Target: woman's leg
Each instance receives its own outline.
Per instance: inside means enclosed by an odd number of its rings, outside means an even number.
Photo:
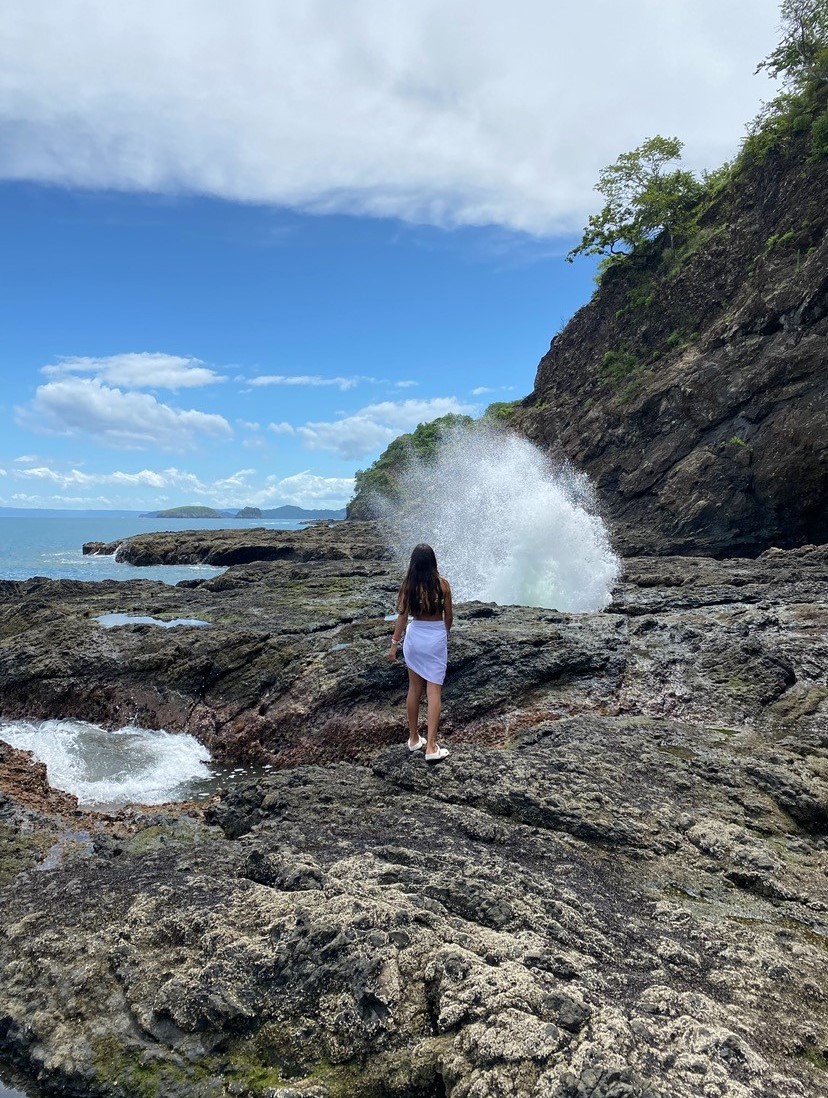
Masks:
[[[432,754],[437,751],[437,732],[441,714],[441,694],[442,688],[441,684],[427,682],[427,718],[428,730],[426,752]]]
[[[408,668],[409,685],[406,705],[409,733],[409,745],[413,746],[418,742],[419,734],[418,728],[419,710],[424,688],[426,684],[424,679],[415,672]]]

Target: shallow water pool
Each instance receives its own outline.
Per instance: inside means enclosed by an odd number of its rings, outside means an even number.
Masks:
[[[134,624],[152,625],[163,628],[190,627],[209,627],[210,623],[205,620],[181,618],[166,620],[144,615],[134,615],[123,613],[109,613],[96,616],[95,620],[105,628],[114,628]]]

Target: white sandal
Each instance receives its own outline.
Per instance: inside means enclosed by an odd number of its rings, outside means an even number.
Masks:
[[[408,747],[409,752],[414,753],[416,752],[426,745],[427,741],[423,736],[419,736],[417,744],[413,746],[411,745],[410,740],[406,742]]]
[[[438,745],[435,753],[425,753],[424,757],[427,762],[437,762],[444,759],[450,755],[450,751],[447,749]]]

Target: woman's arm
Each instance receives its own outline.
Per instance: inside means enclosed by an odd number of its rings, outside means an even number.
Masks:
[[[453,622],[453,613],[452,594],[450,585],[446,579],[441,579],[444,595],[444,603],[443,612],[445,624],[447,632],[451,629]]]
[[[397,615],[394,627],[388,655],[390,661],[393,662],[397,659],[398,651],[401,644],[401,639],[407,623],[408,616],[408,612],[402,612]]]

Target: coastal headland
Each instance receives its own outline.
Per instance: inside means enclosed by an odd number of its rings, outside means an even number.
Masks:
[[[348,522],[296,532],[222,531],[143,535],[119,546],[119,561],[229,563],[222,576],[172,586],[146,581],[85,583],[39,579],[0,585],[0,671],[3,717],[78,717],[115,728],[129,723],[190,732],[220,760],[268,763],[270,774],[230,786],[205,803],[92,814],[50,789],[32,756],[3,747],[0,759],[0,878],[4,916],[0,940],[0,1053],[50,1096],[359,1096],[615,1098],[811,1098],[823,1091],[828,1063],[828,1011],[824,975],[828,936],[828,681],[828,546],[766,551],[755,558],[629,557],[608,610],[590,615],[480,603],[460,604],[451,640],[444,727],[452,757],[436,768],[403,747],[404,669],[385,660],[399,572],[373,523]],[[109,613],[206,621],[209,627],[165,629],[137,622],[106,629],[96,618]]]

